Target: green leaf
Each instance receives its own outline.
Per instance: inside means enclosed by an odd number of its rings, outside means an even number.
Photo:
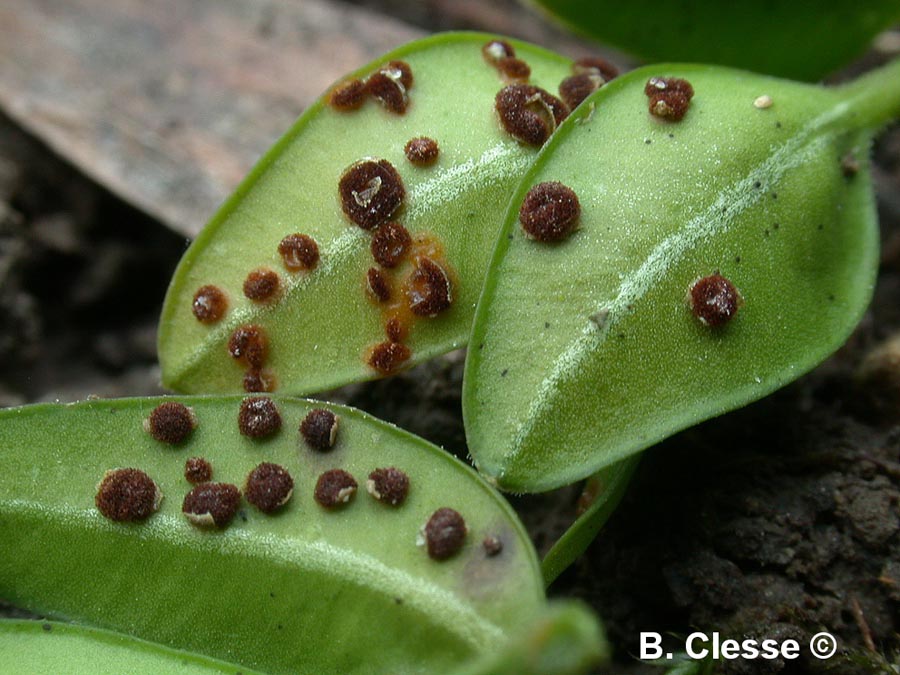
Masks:
[[[247,669],[164,647],[112,632],[69,624],[23,620],[0,620],[0,658],[5,672],[26,675],[65,673],[69,675],[190,675],[260,675]]]
[[[631,455],[684,428],[760,398],[807,372],[842,344],[858,322],[871,296],[878,259],[877,221],[867,161],[872,131],[900,112],[899,61],[844,87],[828,89],[713,67],[662,65],[642,69],[609,83],[579,107],[548,143],[513,199],[479,306],[466,366],[463,399],[468,445],[479,469],[507,490],[539,491],[574,482]],[[518,222],[519,208],[532,185],[556,180],[573,189],[582,206],[578,229],[562,243],[544,243],[526,238]],[[735,285],[744,303],[728,324],[711,328],[694,318],[686,297],[696,280],[718,272]],[[682,122],[662,121],[649,114],[645,83],[658,75],[689,79],[696,93]]]
[[[513,638],[502,648],[471,663],[459,670],[453,671],[453,675],[580,675],[609,658],[609,649],[603,630],[596,617],[586,606],[574,601],[557,602],[550,606],[536,622],[520,635]]]
[[[150,437],[141,424],[163,399],[138,399],[24,407],[0,411],[0,597],[38,612],[90,624],[271,673],[335,674],[444,672],[466,658],[483,653],[531,620],[544,605],[541,577],[534,549],[510,506],[469,468],[423,440],[348,408],[326,405],[340,417],[335,447],[327,452],[312,451],[297,430],[309,411],[322,404],[275,397],[284,425],[269,438],[254,439],[238,434],[239,397],[178,398],[193,410],[198,424],[186,442],[172,447]],[[203,457],[213,465],[213,480],[242,486],[249,473],[260,463],[273,461],[293,476],[294,490],[290,502],[270,516],[245,502],[229,527],[204,529],[191,524],[181,513],[182,500],[191,487],[183,475],[187,458]],[[107,470],[128,467],[146,471],[163,493],[161,508],[142,523],[109,521],[95,506],[96,487]],[[433,560],[417,542],[421,528],[441,506],[457,510],[469,528],[462,551],[447,560]],[[321,473],[338,467],[353,474],[360,490],[343,508],[327,510],[313,500],[314,487]],[[366,492],[366,478],[376,468],[397,467],[409,476],[409,498],[396,508],[377,501]],[[482,543],[487,536],[499,539],[503,552],[490,557]]]
[[[744,68],[757,72],[810,81],[817,80],[849,62],[864,51],[875,35],[900,20],[900,4],[895,0],[865,0],[861,2],[834,0],[798,2],[794,0],[769,0],[765,2],[722,2],[715,0],[682,0],[678,1],[638,0],[627,3],[614,3],[607,0],[533,0],[576,31],[651,61],[669,60],[701,62]]]
[[[409,64],[414,78],[406,114],[394,114],[372,99],[355,111],[336,111],[325,96],[310,108],[260,162],[188,249],[172,280],[160,321],[159,350],[164,384],[174,390],[199,393],[242,391],[247,367],[230,356],[227,347],[232,332],[241,325],[260,325],[270,341],[262,376],[281,392],[307,393],[381,375],[368,362],[371,349],[386,340],[386,322],[395,315],[408,333],[404,341],[412,356],[400,365],[406,367],[464,345],[502,216],[511,193],[536,155],[537,148],[517,142],[501,128],[495,110],[495,96],[506,84],[498,70],[484,59],[481,49],[493,36],[478,34],[444,34],[414,42],[388,54],[350,76],[365,78],[393,59]],[[337,185],[349,166],[365,158],[386,160],[397,170],[405,187],[405,200],[393,218],[407,229],[415,242],[406,260],[393,270],[381,269],[394,285],[391,301],[379,304],[367,295],[367,270],[377,266],[370,250],[372,234],[351,222],[343,211]],[[411,313],[404,289],[418,254],[430,257],[443,267],[452,284],[452,305],[432,318]],[[532,45],[511,41],[518,56],[531,66],[531,82],[552,91],[570,72],[570,61]],[[288,272],[277,249],[284,236],[295,233],[310,235],[317,243],[321,259],[312,271]],[[217,323],[201,323],[192,312],[195,293],[206,284],[220,288],[228,297],[228,310]],[[263,266],[279,274],[281,290],[274,302],[251,302],[242,291],[248,273]],[[407,141],[424,135],[437,141],[440,153],[435,165],[415,167],[403,153]]]

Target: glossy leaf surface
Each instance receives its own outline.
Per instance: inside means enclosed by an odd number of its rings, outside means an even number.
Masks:
[[[666,65],[645,68],[612,81],[577,109],[547,145],[514,198],[477,313],[465,374],[464,410],[470,450],[480,470],[511,491],[541,491],[582,479],[688,426],[758,399],[809,370],[842,344],[859,320],[871,296],[878,257],[878,231],[867,159],[872,131],[900,112],[900,64],[895,63],[843,88],[828,89],[713,67]],[[578,229],[564,242],[549,245],[526,238],[518,223],[519,206],[533,184],[557,180],[573,189],[582,205]],[[718,272],[733,282],[744,302],[729,323],[713,328],[693,316],[687,297],[696,280]],[[661,121],[649,114],[645,83],[658,75],[689,79],[696,93],[682,122]]]
[[[468,336],[474,309],[509,195],[537,154],[537,148],[517,142],[501,128],[494,106],[495,95],[507,83],[480,51],[493,36],[478,34],[443,34],[406,45],[348,77],[365,78],[390,61],[401,60],[409,64],[413,77],[407,112],[397,115],[370,98],[356,111],[338,111],[328,104],[328,95],[307,110],[290,131],[268,153],[187,251],[172,281],[161,318],[159,348],[164,383],[175,390],[200,393],[242,391],[245,369],[227,353],[228,338],[239,325],[259,325],[268,334],[270,349],[263,371],[279,392],[306,393],[380,375],[367,363],[372,347],[386,340],[386,322],[395,315],[408,333],[402,340],[412,353],[404,367],[463,345]],[[379,304],[367,294],[367,269],[377,266],[369,249],[373,234],[352,223],[343,211],[337,185],[347,168],[366,158],[386,160],[398,171],[407,192],[402,205],[391,218],[405,227],[414,239],[406,260],[394,269],[380,269],[393,287],[390,301]],[[431,257],[444,268],[452,284],[452,305],[434,317],[410,313],[405,290],[417,255]],[[542,49],[513,41],[517,55],[531,66],[531,82],[553,92],[570,71],[569,61]],[[288,272],[277,249],[283,237],[295,233],[307,234],[317,242],[320,258],[313,271]],[[227,294],[229,308],[219,323],[200,323],[191,311],[195,293],[205,285],[214,285]],[[281,289],[272,302],[253,302],[244,297],[242,286],[249,272],[264,266],[280,275]],[[440,155],[432,166],[414,166],[403,153],[407,141],[424,135],[437,141]]]
[[[0,620],[0,661],[5,672],[19,675],[64,674],[70,675],[175,675],[261,675],[254,671],[156,645],[115,633],[71,624],[18,620]]]
[[[275,399],[283,420],[282,429],[270,438],[253,440],[238,433],[239,398],[185,398],[177,399],[192,408],[199,423],[188,440],[178,447],[161,444],[142,429],[142,422],[162,399],[137,399],[26,407],[0,411],[0,579],[0,597],[35,611],[86,623],[270,673],[439,673],[491,647],[531,619],[543,605],[542,585],[536,555],[516,516],[502,498],[466,466],[424,441],[351,409],[328,405],[340,418],[336,445],[329,453],[312,451],[297,431],[308,411],[322,405],[295,399]],[[295,481],[292,499],[277,512],[267,516],[243,500],[237,517],[227,528],[207,530],[191,525],[179,510],[190,487],[183,474],[186,459],[198,456],[212,463],[214,480],[241,485],[257,464],[271,461],[287,469]],[[160,510],[141,523],[115,523],[101,515],[94,503],[97,486],[107,469],[132,466],[148,473],[164,494]],[[417,542],[420,529],[441,506],[458,510],[469,528],[463,550],[447,560],[434,561]],[[314,487],[321,473],[338,467],[352,473],[359,485],[358,494],[344,507],[327,511],[313,500]],[[366,492],[366,478],[373,469],[394,466],[409,475],[409,494],[403,505],[392,507],[375,500]],[[489,557],[481,543],[488,535],[502,541],[502,553]]]
[[[900,4],[895,0],[865,0],[858,2],[827,0],[816,2],[789,0],[770,0],[766,2],[722,2],[715,0],[681,0],[677,1],[639,0],[627,3],[615,3],[608,0],[533,0],[539,5],[577,31],[651,61],[691,61],[739,67],[762,73],[811,81],[819,79],[846,64],[863,52],[875,35],[900,20]]]

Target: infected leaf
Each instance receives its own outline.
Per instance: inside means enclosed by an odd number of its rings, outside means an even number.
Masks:
[[[871,297],[878,257],[877,220],[866,158],[874,130],[900,112],[900,61],[848,85],[829,89],[720,68],[672,65],[648,67],[613,80],[584,102],[550,140],[513,198],[477,314],[465,372],[464,409],[469,448],[480,470],[511,491],[541,491],[585,478],[686,427],[758,399],[805,373],[839,347],[854,328]],[[557,181],[573,189],[582,207],[577,231],[551,247],[528,238],[519,225],[519,208],[534,185]],[[689,80],[695,92],[688,114],[679,122],[660,121],[648,112],[645,85],[652,77]],[[850,152],[861,160],[859,172],[847,178],[840,160]],[[753,106],[762,91],[778,103],[767,109]]]

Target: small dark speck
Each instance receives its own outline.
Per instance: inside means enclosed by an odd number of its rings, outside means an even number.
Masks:
[[[773,224],[773,229],[777,230],[780,228],[780,224],[776,222],[776,223]]]
[[[631,305],[630,302],[626,307],[627,311],[632,311],[634,307],[632,303]]]
[[[399,597],[395,597],[394,600],[395,604],[400,605],[404,604],[403,603],[403,599]]]
[[[243,522],[247,522],[248,518],[246,512],[247,511],[241,510],[238,515],[240,515],[239,516]]]
[[[644,143],[649,145],[650,144],[652,143],[652,140],[648,138],[644,140]]]
[[[760,181],[756,181],[754,184],[754,188],[758,189],[761,188],[761,183]]]
[[[282,624],[278,624],[277,627],[278,630],[282,630],[283,629],[283,625]]]
[[[513,235],[512,234],[508,234],[507,237],[508,240],[512,240],[513,239]]]
[[[620,339],[625,339],[625,333],[620,332],[617,336]]]
[[[42,629],[46,632],[51,632],[52,630],[52,625],[49,623],[43,623],[42,625]]]
[[[550,322],[545,322],[544,324],[544,328],[550,328]]]
[[[728,209],[727,206],[723,206],[721,210],[722,214],[723,214],[727,213]]]
[[[676,136],[672,133],[668,133],[668,137],[671,139],[674,139],[675,137]]]
[[[734,258],[736,264],[739,264],[741,261],[741,256],[736,256],[735,259]]]
[[[275,593],[274,592],[270,592],[269,594],[270,598],[274,598],[275,597]]]
[[[480,343],[478,347],[479,350],[482,350],[484,346],[484,343]]]
[[[509,372],[508,369],[505,369],[501,371],[501,377],[505,377],[508,373]]]
[[[819,224],[817,228],[820,231],[824,229],[824,226],[821,224]]]
[[[770,234],[770,231],[768,228],[764,230],[764,234],[767,238]]]
[[[833,294],[829,294],[828,299],[828,300],[832,302],[835,301],[835,297]]]
[[[776,121],[775,126],[777,128],[782,128],[782,123],[781,125],[780,121]]]
[[[778,194],[775,192],[773,192],[771,196],[772,196],[772,199],[776,199],[778,198]]]

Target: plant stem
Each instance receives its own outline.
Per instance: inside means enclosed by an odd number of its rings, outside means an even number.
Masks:
[[[838,88],[855,113],[855,126],[877,129],[900,116],[900,59],[895,59],[887,64],[862,76],[857,79]]]

